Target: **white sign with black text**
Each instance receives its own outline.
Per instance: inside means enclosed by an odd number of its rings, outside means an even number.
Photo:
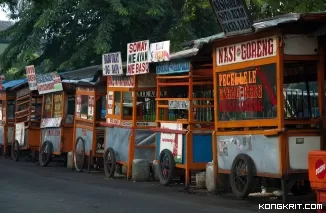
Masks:
[[[102,64],[103,76],[112,75],[122,75],[123,73],[122,62],[121,57],[121,53],[119,52],[115,52],[117,53],[111,53],[103,54],[102,59]]]

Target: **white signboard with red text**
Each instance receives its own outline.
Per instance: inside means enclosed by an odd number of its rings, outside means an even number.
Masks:
[[[176,163],[182,163],[183,147],[182,134],[170,133],[161,133],[160,142],[160,152],[165,149],[167,149],[171,151],[173,155],[174,159]],[[182,130],[182,124],[174,123],[161,123],[161,128],[164,129],[178,130]]]
[[[149,40],[143,40],[145,41],[140,41],[127,44],[127,71],[126,75],[133,75],[144,74],[149,73]]]
[[[158,62],[169,61],[170,51],[170,41],[162,41],[164,42],[152,43],[150,45],[150,62]]]
[[[31,91],[36,90],[37,90],[37,86],[36,77],[35,69],[34,65],[30,65],[25,67],[27,80],[28,80],[29,88]]]
[[[245,42],[227,46],[221,47],[216,48],[216,65],[219,66],[227,65],[237,63],[255,60],[276,56],[277,52],[277,44],[276,46],[277,41],[276,37],[270,37],[266,38],[263,38]]]

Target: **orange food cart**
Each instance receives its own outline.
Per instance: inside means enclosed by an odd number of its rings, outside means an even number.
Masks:
[[[157,132],[156,143],[156,158],[158,161],[158,172],[161,184],[168,186],[176,177],[180,177],[180,181],[184,181],[186,190],[190,186],[192,174],[197,171],[205,170],[207,162],[212,162],[212,132],[214,128],[214,108],[211,49],[199,49],[195,46],[194,48],[175,53],[170,55],[170,61],[156,64],[157,83],[156,102],[156,117],[157,127],[152,129]]]
[[[320,21],[324,19],[324,14],[290,14],[280,17],[275,17],[270,20],[258,22],[253,25],[254,32],[237,36],[226,37],[213,42],[214,77],[215,129],[213,136],[213,152],[216,183],[218,174],[228,174],[230,178],[230,184],[233,192],[237,198],[243,199],[260,186],[259,190],[264,187],[282,187],[283,202],[287,203],[288,189],[295,195],[305,194],[310,191],[308,176],[308,152],[312,150],[319,150],[323,148],[322,137],[324,106],[324,70],[324,47],[317,35]]]
[[[119,71],[114,75],[108,71],[115,65],[111,61],[103,60],[103,74],[107,75],[107,104],[106,121],[101,124],[106,128],[105,146],[106,150],[104,156],[104,168],[106,177],[113,177],[116,172],[127,176],[128,180],[132,175],[132,165],[134,159],[146,159],[151,163],[155,158],[155,133],[149,129],[156,126],[155,119],[155,100],[156,84],[155,80],[156,74],[149,67],[149,63],[145,61],[139,62],[129,60],[130,66],[122,65],[120,53],[111,53],[102,56],[106,58],[112,55],[119,55],[118,63],[120,67]],[[144,64],[147,70],[137,74],[133,73],[133,66],[137,66],[140,64]],[[135,45],[140,44],[144,44],[148,46],[142,51],[134,51],[133,54],[140,54],[148,51],[149,41],[140,41],[131,44]],[[123,171],[124,166],[126,169],[126,175]]]
[[[15,111],[16,91],[21,85],[26,84],[27,84],[27,80],[25,79],[18,79],[20,80],[15,80],[4,82],[2,85],[2,89],[0,93],[0,121],[1,119],[0,128],[0,133],[1,137],[0,138],[1,154],[3,154],[7,156],[11,155],[11,147],[13,143],[14,134],[14,130],[15,124],[14,126],[15,118]]]

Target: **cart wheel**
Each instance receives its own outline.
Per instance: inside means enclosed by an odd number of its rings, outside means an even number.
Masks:
[[[40,166],[45,167],[49,164],[52,158],[53,148],[53,146],[51,142],[49,141],[45,141],[42,145],[40,149],[39,156],[39,162]]]
[[[159,173],[160,183],[165,186],[168,186],[172,181],[175,169],[175,163],[173,155],[171,151],[167,149],[163,149],[165,150],[162,150],[159,156]]]
[[[247,155],[243,154],[239,154],[234,160],[232,164],[231,172],[230,177],[230,182],[232,191],[238,199],[246,199],[253,188],[255,180],[254,179],[255,168],[253,160]]]
[[[13,159],[16,161],[18,161],[20,156],[20,149],[19,144],[17,140],[14,141],[16,142],[13,142],[12,148],[13,152],[12,150],[13,154]]]
[[[113,148],[107,148],[104,154],[104,166],[105,176],[109,178],[112,178],[114,176],[116,169],[116,156],[114,151]]]
[[[76,141],[76,143],[74,153],[74,160],[75,168],[77,172],[81,172],[83,169],[84,164],[85,160],[85,142],[83,138],[82,137],[78,137]]]

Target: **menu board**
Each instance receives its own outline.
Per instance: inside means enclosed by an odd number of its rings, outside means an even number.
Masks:
[[[62,94],[55,94],[54,97],[54,116],[52,117],[57,118],[63,117],[62,116],[62,110],[63,106],[62,105],[63,101]]]

